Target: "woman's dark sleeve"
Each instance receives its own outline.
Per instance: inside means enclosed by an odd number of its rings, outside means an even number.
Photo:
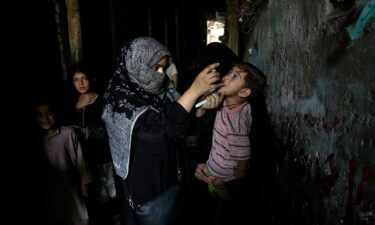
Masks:
[[[201,117],[196,119],[196,128],[198,137],[197,144],[198,154],[196,155],[196,159],[197,163],[203,163],[207,161],[209,154],[211,149],[213,132],[215,119],[217,110],[215,109],[211,109],[213,110],[207,110],[206,114],[205,115]]]
[[[188,129],[190,121],[189,113],[177,102],[166,103],[165,109],[160,112],[157,112],[153,110],[149,110],[142,115],[137,121],[135,125],[133,135],[136,135],[138,138],[148,142],[158,143],[166,141],[166,139],[177,137],[183,133]]]

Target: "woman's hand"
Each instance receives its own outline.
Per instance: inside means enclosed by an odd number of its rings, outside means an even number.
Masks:
[[[222,86],[222,84],[220,83],[214,83],[221,80],[220,78],[220,74],[213,69],[220,65],[218,64],[220,63],[213,63],[208,66],[199,73],[195,79],[190,87],[199,96],[200,96],[212,90],[214,90]]]
[[[199,97],[205,93],[211,90],[214,90],[222,86],[224,84],[215,84],[215,82],[219,81],[220,77],[218,72],[212,70],[218,66],[219,66],[219,63],[215,63],[208,66],[200,72],[193,82],[192,84],[186,92],[182,95],[178,101],[179,104],[184,107],[187,112],[190,112],[193,107],[194,104]]]

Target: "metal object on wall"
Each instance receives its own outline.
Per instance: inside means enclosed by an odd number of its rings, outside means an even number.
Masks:
[[[254,26],[257,20],[257,13],[260,8],[268,3],[268,0],[230,0],[229,3],[230,4],[230,8],[234,9],[234,17],[239,23],[239,30],[243,33],[250,33]]]

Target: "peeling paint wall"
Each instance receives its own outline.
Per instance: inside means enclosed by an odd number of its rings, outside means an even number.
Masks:
[[[362,36],[354,42],[345,42],[345,28],[355,21],[362,5],[370,1],[357,1],[349,9],[341,9],[328,0],[307,1],[303,0],[292,0],[286,1],[270,0],[259,16],[257,24],[251,34],[247,36],[245,60],[254,63],[268,75],[267,107],[278,138],[286,150],[279,162],[279,177],[284,197],[284,213],[288,213],[285,219],[288,224],[375,224],[375,106],[374,102],[375,88],[375,23],[373,19]],[[253,53],[248,55],[248,49]]]

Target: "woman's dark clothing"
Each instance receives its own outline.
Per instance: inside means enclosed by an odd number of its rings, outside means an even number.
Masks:
[[[214,124],[216,115],[216,109],[211,109],[213,110],[207,110],[204,116],[197,118],[195,118],[196,122],[196,134],[198,137],[197,141],[198,151],[199,153],[196,158],[196,163],[204,163],[207,161],[209,154],[211,150],[213,131]]]
[[[132,153],[129,174],[126,180],[123,182],[124,188],[128,188],[129,192],[133,195],[134,200],[139,203],[147,202],[167,189],[171,185],[177,182],[177,173],[174,144],[173,139],[181,134],[188,128],[189,122],[189,116],[185,109],[179,104],[174,102],[167,104],[164,111],[160,113],[150,110],[144,113],[137,121],[133,130],[132,149]],[[132,215],[131,210],[127,201],[124,201],[126,212],[125,217],[127,225],[136,224]]]
[[[137,222],[126,198],[132,195],[132,200],[139,204],[145,203],[160,194],[178,180],[177,179],[174,140],[189,127],[189,113],[176,101],[179,96],[177,92],[167,89],[165,74],[158,72],[153,68],[162,58],[170,58],[172,54],[160,43],[151,37],[141,37],[133,40],[122,47],[116,68],[105,95],[106,102],[102,118],[105,122],[109,140],[112,159],[116,173],[122,180],[123,192],[125,196],[122,197],[123,209],[122,224],[127,225],[136,225]]]

